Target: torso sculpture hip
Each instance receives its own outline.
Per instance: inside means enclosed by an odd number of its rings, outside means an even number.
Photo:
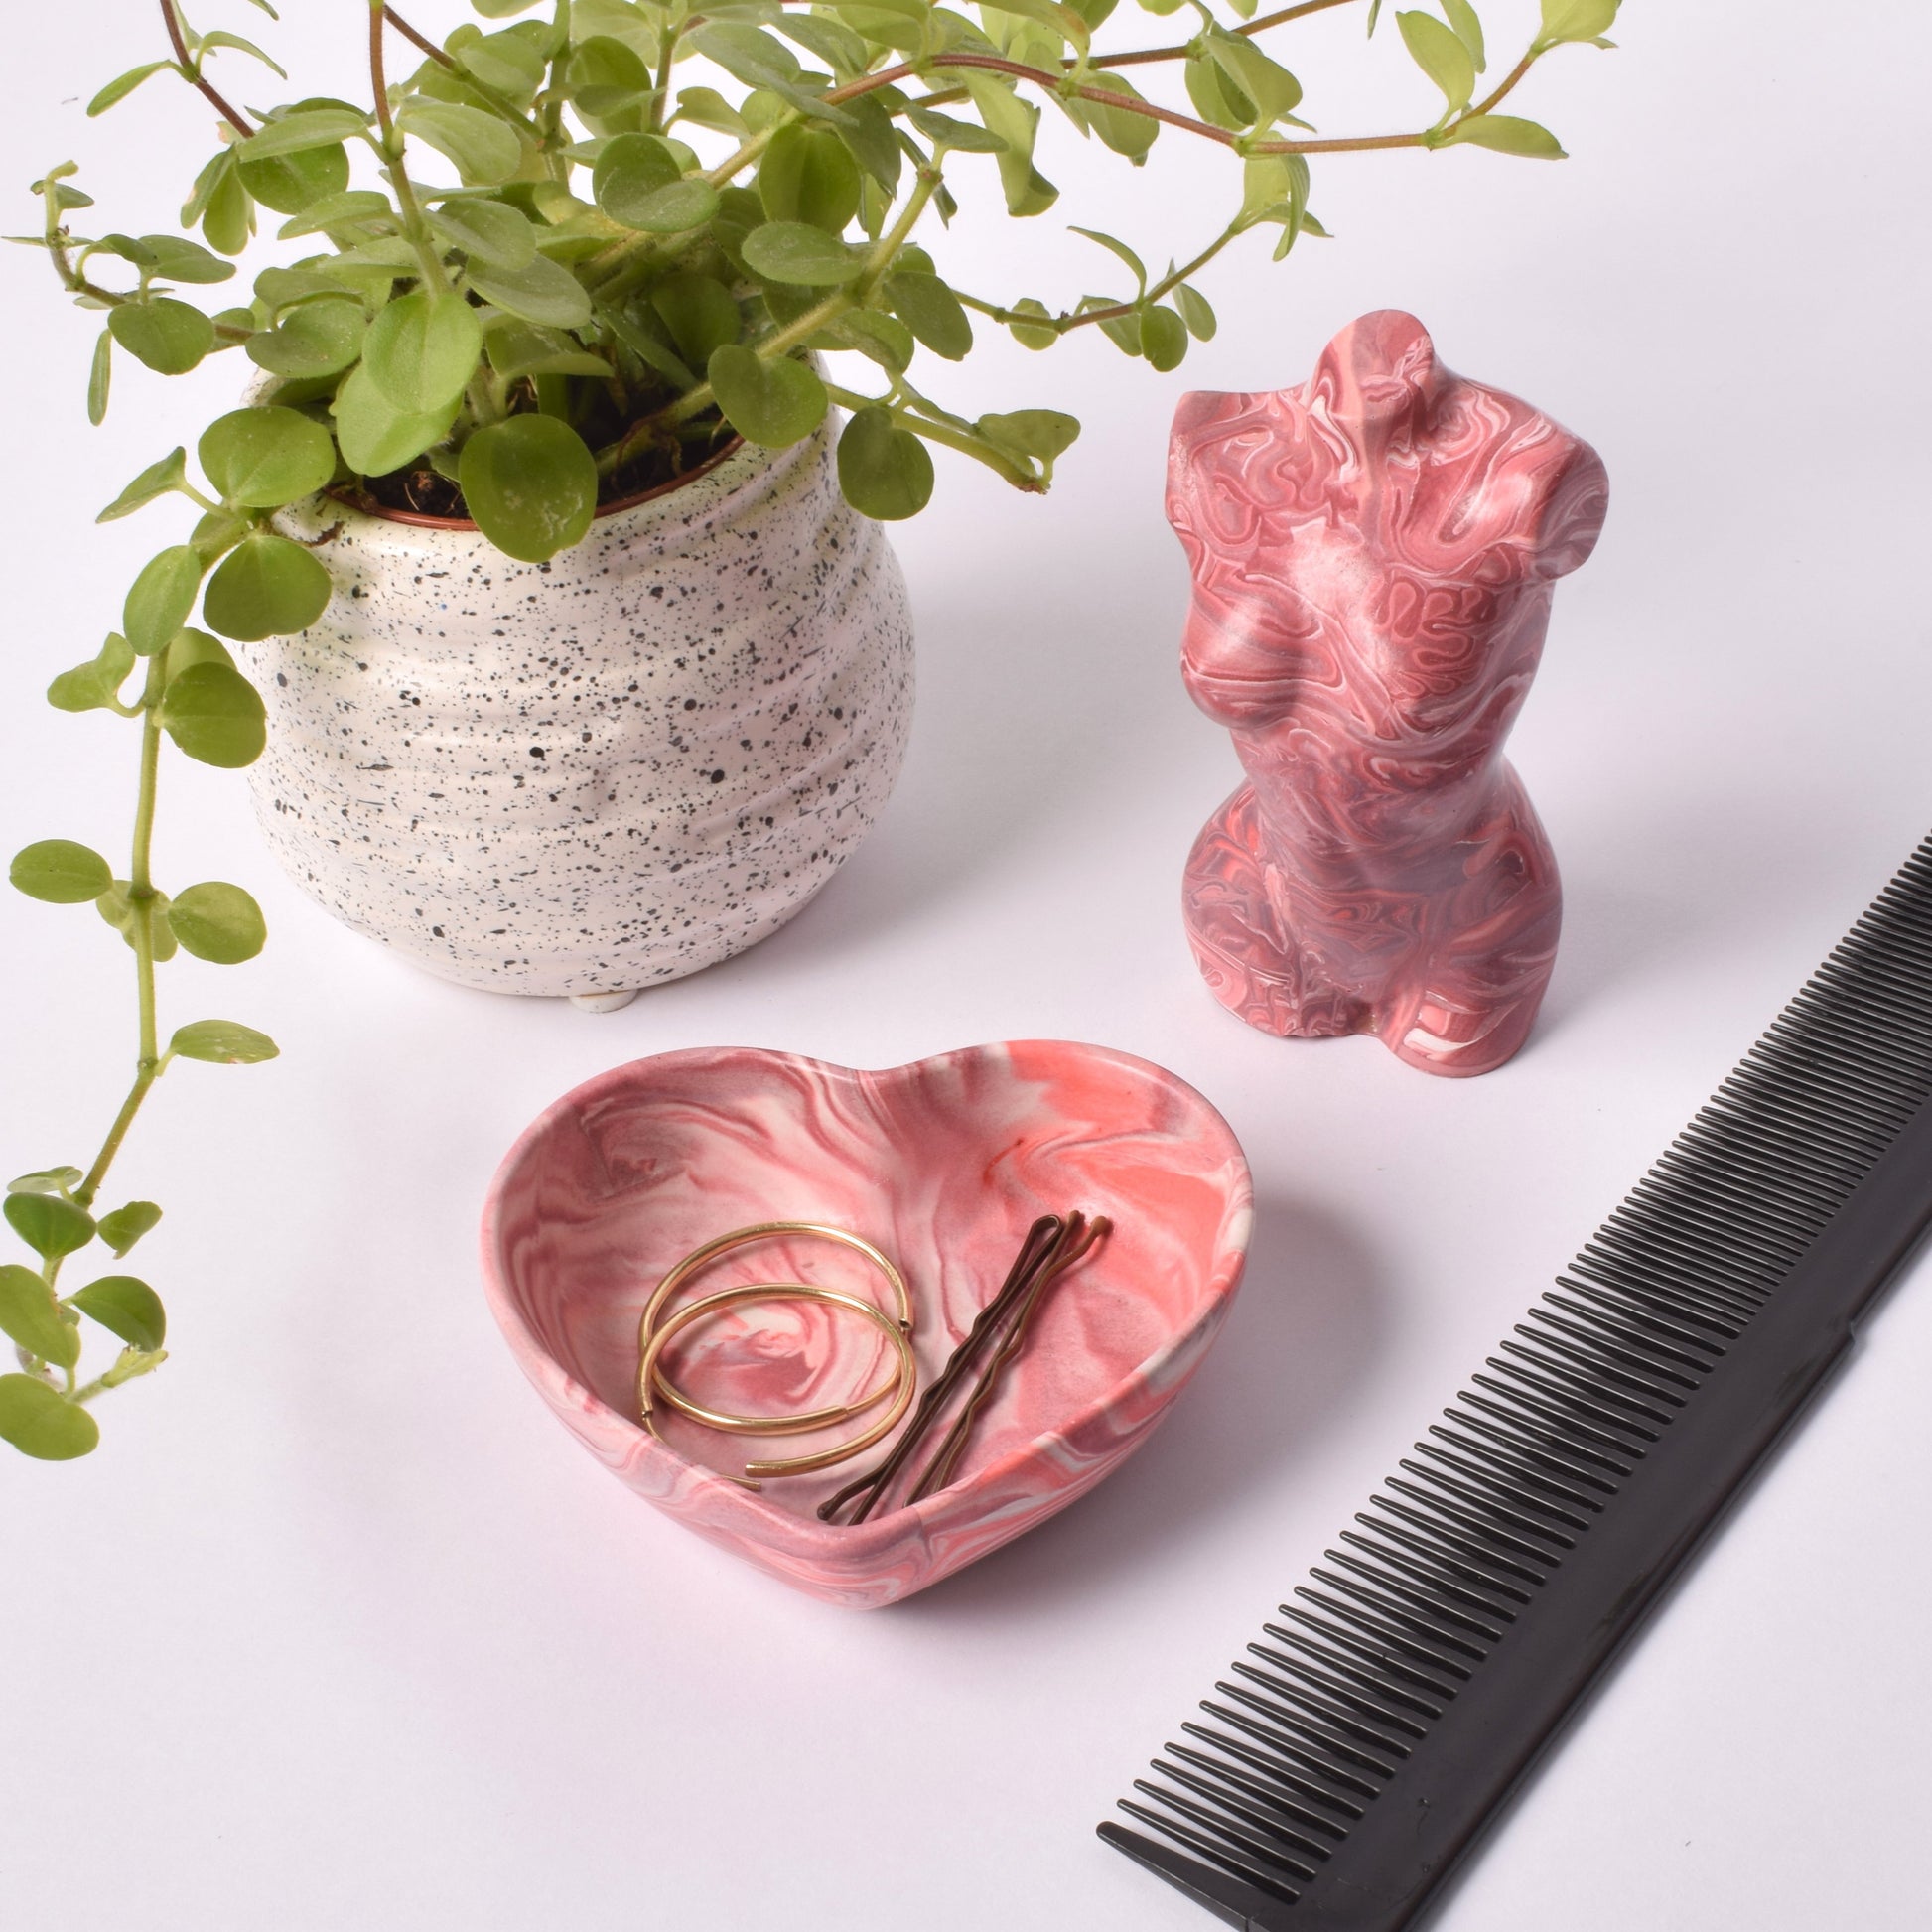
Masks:
[[[1457,376],[1439,363],[1421,323],[1397,311],[1360,318],[1332,341],[1306,386],[1272,393],[1188,395],[1175,413],[1167,509],[1188,555],[1194,591],[1183,650],[1185,681],[1198,706],[1230,730],[1247,779],[1204,828],[1187,863],[1183,908],[1196,957],[1216,997],[1255,1027],[1280,1035],[1375,1034],[1408,1064],[1449,1076],[1484,1073],[1513,1055],[1529,1032],[1555,960],[1562,897],[1550,844],[1501,748],[1539,662],[1555,580],[1587,559],[1607,511],[1606,473],[1590,447],[1514,397]]]

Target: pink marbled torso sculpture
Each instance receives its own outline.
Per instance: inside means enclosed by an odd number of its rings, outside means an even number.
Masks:
[[[1588,557],[1608,505],[1604,466],[1589,447],[1520,400],[1447,370],[1415,318],[1390,310],[1360,318],[1332,340],[1306,386],[1265,394],[1190,394],[1175,413],[1167,509],[1188,555],[1194,591],[1182,657],[1195,703],[1230,731],[1248,779],[1207,823],[1186,865],[1183,910],[1195,954],[1214,994],[1252,1026],[1280,1035],[1375,1034],[1411,1066],[1467,1076],[1500,1066],[1525,1040],[1554,964],[1562,903],[1546,834],[1501,750],[1539,661],[1555,580]]]

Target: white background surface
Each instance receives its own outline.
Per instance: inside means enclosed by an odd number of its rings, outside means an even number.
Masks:
[[[996,343],[939,390],[971,410],[1058,402],[1089,426],[1045,504],[943,462],[935,508],[897,536],[921,626],[921,713],[903,785],[870,845],[797,922],[753,954],[604,1018],[442,987],[338,928],[282,883],[257,845],[238,779],[170,761],[159,845],[164,879],[235,877],[263,899],[274,936],[256,966],[168,968],[166,1024],[215,1011],[268,1028],[285,1057],[253,1071],[179,1066],[150,1104],[114,1185],[171,1209],[138,1257],[174,1315],[165,1372],[101,1404],[101,1451],[65,1467],[0,1460],[0,1917],[142,1932],[332,1932],[350,1925],[502,1932],[566,1925],[1185,1932],[1193,1909],[1093,1840],[1091,1827],[1446,1398],[1680,1126],[1932,822],[1925,560],[1924,15],[1917,6],[1627,6],[1617,53],[1560,52],[1517,97],[1564,136],[1568,164],[1411,153],[1318,163],[1313,207],[1340,238],[1272,269],[1258,240],[1204,277],[1222,334],[1165,381],[1091,338],[1042,359]],[[1114,1043],[1172,1065],[1223,1108],[1251,1154],[1262,1202],[1250,1279],[1217,1354],[1143,1455],[1051,1526],[896,1611],[856,1615],[802,1599],[660,1520],[590,1462],[525,1388],[484,1311],[472,1259],[478,1205],[497,1155],[542,1104],[612,1062],[675,1046],[744,1041],[877,1066],[979,1039],[1045,1034]],[[1519,391],[1596,443],[1613,481],[1599,553],[1560,590],[1546,667],[1512,748],[1565,866],[1570,922],[1544,1021],[1519,1061],[1476,1083],[1430,1080],[1368,1042],[1280,1043],[1243,1030],[1197,984],[1175,913],[1181,858],[1236,767],[1176,680],[1185,570],[1159,508],[1166,422],[1180,388],[1299,382],[1335,327],[1387,304],[1417,310],[1452,366]],[[1932,1271],[1921,1264],[1868,1327],[1859,1358],[1466,1874],[1441,1932],[1899,1931],[1924,1924],[1928,1404]],[[125,842],[132,734],[41,705],[48,676],[92,651],[140,558],[177,536],[167,510],[96,532],[91,513],[239,380],[230,362],[171,384],[124,364],[103,430],[81,412],[90,328],[24,249],[4,258],[9,384],[1,837]],[[158,45],[141,0],[81,0],[9,19],[8,227],[36,225],[25,183],[74,154],[110,227],[162,227],[201,160],[208,116],[160,81],[97,124],[77,103]],[[5,1171],[86,1157],[120,1093],[132,1015],[125,953],[91,914],[10,899],[1,912]],[[1112,283],[1061,222],[1109,226],[1164,259],[1209,233],[1233,182],[1227,160],[1169,136],[1144,174],[1058,139],[1044,161],[1067,195],[1024,239],[979,204],[943,249],[968,287],[1060,300]],[[1386,25],[1365,51],[1356,10],[1278,36],[1325,133],[1422,124],[1432,97]],[[355,88],[356,0],[296,0],[277,46],[329,48],[330,88]],[[1483,7],[1504,61],[1526,6]],[[198,24],[279,32],[211,0]]]

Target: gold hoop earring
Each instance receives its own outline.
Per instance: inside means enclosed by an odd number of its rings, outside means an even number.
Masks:
[[[801,1221],[778,1221],[746,1226],[716,1237],[690,1252],[662,1278],[647,1301],[639,1324],[638,1404],[647,1425],[652,1403],[652,1384],[673,1409],[713,1429],[742,1434],[798,1434],[844,1422],[885,1397],[892,1384],[886,1384],[849,1403],[781,1419],[738,1416],[697,1405],[672,1383],[657,1363],[658,1314],[673,1295],[713,1260],[737,1248],[784,1235],[803,1235],[832,1241],[858,1252],[885,1277],[897,1306],[897,1334],[909,1337],[914,1325],[910,1296],[901,1272],[875,1244],[842,1228]]]
[[[897,1395],[886,1414],[857,1437],[829,1449],[797,1457],[747,1461],[743,1478],[728,1478],[753,1488],[759,1486],[755,1477],[803,1473],[832,1466],[872,1447],[894,1429],[910,1406],[916,1383],[916,1362],[905,1326],[871,1304],[845,1293],[807,1284],[746,1284],[718,1291],[678,1310],[653,1331],[645,1345],[639,1371],[642,1422],[655,1435],[649,1394],[653,1381],[668,1398],[671,1393],[657,1366],[664,1346],[687,1326],[731,1307],[761,1300],[814,1301],[846,1309],[873,1322],[889,1337],[897,1352]],[[819,1425],[801,1418],[746,1418],[699,1410],[692,1419],[744,1433],[788,1434]],[[819,1412],[841,1421],[881,1398],[878,1392],[836,1412]],[[696,1407],[674,1404],[690,1415]]]

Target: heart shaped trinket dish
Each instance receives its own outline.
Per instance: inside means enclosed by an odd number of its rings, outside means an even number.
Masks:
[[[1206,1354],[1241,1279],[1252,1209],[1248,1167],[1230,1128],[1199,1094],[1173,1074],[1125,1053],[1067,1041],[1018,1041],[967,1048],[885,1071],[865,1071],[760,1049],[699,1049],[655,1055],[616,1069],[565,1095],[524,1132],[494,1177],[483,1226],[483,1269],[492,1311],[522,1368],[566,1426],[633,1490],[708,1539],[825,1601],[873,1607],[908,1596],[1024,1532],[1093,1487],[1142,1443]],[[1078,1209],[1114,1222],[1104,1243],[1050,1288],[945,1484],[910,1505],[890,1499],[862,1524],[821,1523],[817,1505],[885,1454],[889,1442],[846,1464],[745,1487],[734,1480],[749,1456],[800,1454],[854,1435],[862,1421],[810,1435],[732,1437],[657,1408],[659,1438],[638,1421],[639,1317],[655,1285],[684,1255],[722,1233],[758,1222],[804,1221],[851,1229],[895,1259],[911,1288],[920,1388],[930,1382],[1002,1282],[1035,1217]],[[851,1401],[892,1374],[892,1337],[826,1302],[772,1300],[736,1306],[680,1333],[665,1359],[690,1395],[716,1408],[775,1417]],[[802,1282],[883,1303],[885,1286],[861,1255],[826,1241],[786,1234],[718,1258],[678,1300],[750,1282]]]

